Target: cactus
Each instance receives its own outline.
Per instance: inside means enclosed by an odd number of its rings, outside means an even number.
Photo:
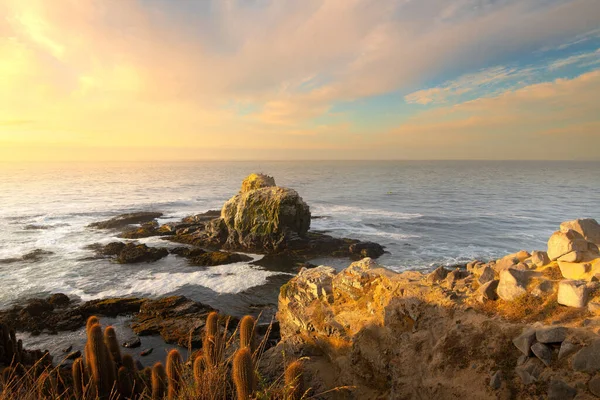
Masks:
[[[183,364],[182,358],[178,350],[174,349],[168,353],[166,364],[166,370],[168,381],[168,399],[173,400],[177,397],[181,384],[181,375]]]
[[[218,312],[211,312],[207,317],[205,325],[205,335],[203,341],[203,351],[208,365],[217,366],[222,360],[221,339],[219,335],[218,324]]]
[[[204,371],[204,358],[202,355],[198,355],[194,361],[193,366],[193,372],[195,384],[197,389],[201,388]]]
[[[104,340],[110,355],[112,359],[116,366],[122,366],[122,358],[118,341],[115,330],[111,325],[105,329],[104,336]]]
[[[250,398],[254,392],[255,386],[255,380],[254,367],[252,359],[252,355],[247,347],[245,347],[238,350],[234,356],[233,363],[232,374],[237,393],[238,400],[246,400]]]
[[[76,399],[80,400],[83,399],[84,392],[87,382],[87,378],[85,369],[82,358],[77,358],[74,362],[72,366],[72,374],[74,391]]]
[[[152,400],[161,400],[164,398],[166,391],[166,386],[167,378],[166,374],[165,369],[161,363],[157,362],[154,366],[152,370],[151,380],[152,394]]]
[[[115,383],[115,367],[105,343],[101,327],[98,323],[89,328],[87,347],[90,369],[90,374],[100,397],[105,397],[109,396]]]
[[[132,374],[134,374],[138,371],[136,367],[135,362],[132,356],[128,354],[124,354],[122,358],[122,363],[125,368]]]
[[[243,317],[239,324],[240,347],[248,347],[253,354],[255,350],[255,336],[254,334],[255,330],[255,326],[256,320],[251,316],[248,315]]]
[[[95,316],[90,316],[87,321],[86,324],[86,336],[88,340],[84,348],[84,352],[85,360],[88,371],[91,371],[90,357],[89,352],[89,343],[90,331],[91,327],[97,324],[99,324],[99,319]]]
[[[286,399],[289,400],[300,400],[304,393],[303,376],[303,370],[302,363],[297,360],[288,365],[285,372],[285,385],[287,394]]]
[[[125,398],[129,398],[133,397],[133,391],[134,387],[133,378],[127,368],[122,365],[118,370],[117,377],[118,375],[118,381],[119,393]]]

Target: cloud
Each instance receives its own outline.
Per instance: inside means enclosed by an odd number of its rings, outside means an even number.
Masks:
[[[28,120],[29,124],[0,126],[0,140],[24,143],[59,143],[92,148],[96,147],[175,146],[214,149],[234,143],[268,149],[278,144],[309,151],[349,142],[359,150],[378,133],[361,130],[333,111],[337,105],[397,91],[414,92],[407,101],[423,104],[434,104],[474,90],[471,84],[488,85],[520,73],[508,67],[486,68],[519,54],[555,42],[570,40],[600,25],[600,3],[595,0],[543,1],[420,0],[379,0],[376,7],[368,0],[229,2],[190,2],[109,0],[105,2],[87,0],[51,2],[40,0],[5,0],[0,5],[0,52],[0,121]],[[414,91],[442,73],[459,75],[465,71],[480,71],[463,76],[464,80],[419,92]]]
[[[448,158],[535,159],[563,159],[567,158],[600,159],[597,149],[600,145],[600,71],[594,71],[569,79],[558,79],[554,81],[534,84],[514,90],[509,90],[493,97],[486,97],[449,106],[440,107],[418,113],[388,133],[386,146],[399,148],[416,146],[420,154],[428,154],[423,149],[430,148],[430,153],[445,153]]]

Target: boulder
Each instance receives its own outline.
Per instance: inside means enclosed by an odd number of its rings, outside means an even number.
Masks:
[[[600,397],[600,375],[596,374],[588,383],[588,388],[591,393],[597,397]]]
[[[496,261],[494,268],[497,272],[500,272],[509,268],[512,267],[520,262],[518,258],[514,257],[514,255],[510,255],[502,258]]]
[[[68,305],[69,305],[70,301],[69,297],[62,293],[58,293],[51,295],[48,300],[48,303],[55,307],[64,307]]]
[[[522,333],[522,334],[517,337],[513,339],[513,344],[526,356],[531,356],[531,347],[536,339],[536,329],[526,328]]]
[[[536,330],[536,340],[541,343],[559,343],[563,342],[566,338],[568,331],[567,327],[563,327],[557,326],[559,327],[547,327],[541,328]]]
[[[349,246],[349,250],[351,257],[359,259],[368,257],[369,258],[377,258],[384,254],[385,252],[384,248],[380,245],[376,243],[372,242],[359,242]]]
[[[489,266],[485,266],[482,270],[480,275],[478,279],[478,282],[482,285],[486,283],[495,279],[495,272],[493,268]]]
[[[287,239],[294,236],[305,236],[310,226],[311,216],[309,207],[294,190],[275,186],[269,186],[244,191],[235,196],[224,204],[219,222],[211,222],[211,226],[206,228],[214,230],[214,234],[226,237],[226,246],[233,249],[261,250],[276,251],[285,248]]]
[[[149,247],[144,244],[127,243],[123,249],[119,254],[117,258],[117,262],[123,264],[146,262],[154,262],[168,255],[168,250],[165,248],[157,248]]]
[[[563,280],[559,282],[558,291],[558,303],[570,307],[581,308],[586,306],[588,298],[588,291],[585,281],[571,280]]]
[[[486,300],[491,300],[493,301],[498,299],[497,290],[498,285],[499,281],[494,279],[483,284],[477,289],[479,294],[478,301],[483,302]]]
[[[595,219],[588,218],[584,219],[578,219],[561,223],[560,228],[560,232],[567,232],[570,230],[574,231],[580,234],[584,239],[597,245],[600,245],[600,225]]]
[[[595,340],[590,345],[583,348],[577,352],[573,358],[572,363],[573,370],[581,372],[594,373],[600,371],[600,340]]]
[[[568,357],[578,351],[581,347],[581,346],[573,343],[569,341],[565,340],[566,341],[563,341],[560,347],[558,355],[558,360],[562,360],[564,358]]]
[[[548,389],[548,400],[570,400],[574,399],[577,394],[577,390],[566,383],[560,380],[555,379],[550,382]]]
[[[550,366],[552,359],[552,351],[547,345],[538,342],[531,346],[531,350],[538,359],[543,362],[546,367]]]
[[[125,227],[129,225],[147,223],[145,222],[150,222],[164,215],[160,212],[135,212],[133,213],[122,214],[108,220],[93,223],[87,226],[89,227],[101,229],[116,229]]]
[[[555,260],[564,255],[573,251],[583,252],[588,250],[588,242],[577,232],[572,230],[568,230],[564,232],[560,231],[555,232],[548,240],[548,255],[551,260]]]
[[[450,271],[445,268],[442,266],[440,266],[432,272],[431,273],[427,275],[427,281],[433,283],[435,283],[443,280],[446,279],[446,278]]]
[[[565,254],[559,257],[558,257],[557,261],[560,262],[566,262],[575,263],[580,262],[583,258],[584,255],[583,252],[577,251],[572,251],[570,252]]]
[[[584,263],[561,261],[562,256],[558,261],[558,265],[560,269],[562,276],[567,279],[576,280],[581,280],[586,278],[586,276],[590,270],[590,263]]]
[[[526,286],[527,286],[528,276],[527,272],[511,268],[509,268],[500,272],[500,277],[497,292],[500,298],[507,301],[511,301],[527,293]]]
[[[213,252],[206,252],[193,257],[189,258],[190,265],[201,266],[215,266],[228,264],[242,262],[252,261],[252,257],[248,256],[244,254],[234,253],[223,251],[217,251]]]
[[[500,389],[500,388],[502,384],[502,374],[501,370],[497,370],[491,377],[490,380],[489,385],[491,389],[496,390]]]
[[[532,254],[531,258],[532,264],[536,267],[541,267],[550,263],[550,260],[546,251],[533,251]]]

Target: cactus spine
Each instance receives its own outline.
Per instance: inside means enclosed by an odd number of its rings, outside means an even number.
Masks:
[[[166,391],[166,384],[167,378],[166,374],[165,369],[161,363],[157,362],[154,366],[152,370],[151,380],[152,394],[152,400],[161,400],[164,398]]]
[[[181,384],[181,375],[183,363],[182,358],[178,350],[174,349],[168,353],[166,364],[166,370],[168,381],[168,399],[173,400],[177,397]]]
[[[77,358],[74,362],[72,366],[72,372],[73,384],[75,396],[77,400],[83,399],[84,392],[87,380],[86,373],[83,362],[82,358]]]
[[[105,329],[104,336],[104,340],[107,347],[110,355],[114,363],[118,366],[122,366],[122,358],[118,341],[115,330],[111,325]]]
[[[255,349],[255,326],[256,320],[251,316],[247,315],[242,318],[239,325],[240,347],[248,347],[253,355]]]
[[[252,359],[252,355],[247,347],[245,347],[238,350],[235,355],[233,361],[233,366],[232,370],[233,380],[236,388],[238,400],[248,400],[255,390],[255,380],[254,367]]]
[[[302,376],[303,372],[302,363],[297,360],[288,365],[285,372],[285,384],[287,395],[286,400],[300,400],[304,393],[303,377]]]
[[[105,344],[102,330],[100,324],[96,324],[90,327],[88,334],[88,338],[87,349],[89,358],[90,370],[90,374],[95,384],[100,397],[108,397],[110,394],[115,383],[115,367],[108,350]]]

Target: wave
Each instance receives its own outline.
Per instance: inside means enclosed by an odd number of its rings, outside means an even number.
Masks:
[[[423,217],[423,215],[418,213],[406,213],[402,212],[379,209],[358,207],[354,206],[334,205],[330,206],[319,206],[314,208],[325,211],[322,213],[340,214],[363,215],[385,217],[403,220],[409,220]]]

